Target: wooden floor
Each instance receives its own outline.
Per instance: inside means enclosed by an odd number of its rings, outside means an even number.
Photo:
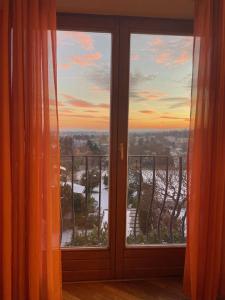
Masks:
[[[181,279],[173,278],[166,278],[162,279],[137,280],[129,281],[117,281],[95,282],[91,282],[69,283],[63,285],[63,300],[144,300],[152,300],[150,299],[159,300],[181,300],[186,299],[183,294],[182,289],[182,283]]]

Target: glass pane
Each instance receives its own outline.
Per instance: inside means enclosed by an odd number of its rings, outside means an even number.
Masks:
[[[130,72],[129,111],[128,160],[127,222],[127,244],[132,245],[179,243],[184,243],[186,239],[186,200],[187,190],[186,163],[190,107],[193,37],[137,34],[131,34]]]
[[[58,91],[61,157],[61,176],[62,236],[61,243],[62,247],[106,247],[108,243],[109,173],[110,113],[110,83],[111,61],[111,33],[104,33],[65,31],[58,31],[57,35],[58,67]]]

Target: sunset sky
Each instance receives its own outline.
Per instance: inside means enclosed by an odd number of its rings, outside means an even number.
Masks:
[[[129,128],[133,130],[187,128],[189,124],[191,76],[192,68],[192,37],[182,37],[136,34],[131,35],[130,74]],[[58,67],[58,93],[60,130],[109,130],[109,124],[111,51],[111,34],[105,33],[65,32],[59,31],[57,35]]]

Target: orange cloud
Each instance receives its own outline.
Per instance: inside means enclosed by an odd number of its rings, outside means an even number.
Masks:
[[[70,103],[72,106],[79,107],[92,107],[91,103],[90,103],[86,101],[77,99],[78,100],[74,100],[70,101]]]
[[[176,120],[182,120],[186,122],[189,122],[191,120],[188,118],[179,117],[173,116],[166,116],[164,115],[159,118],[163,119]]]
[[[143,91],[138,93],[138,97],[142,98],[144,101],[144,99],[147,100],[154,100],[158,99],[162,97],[165,97],[167,94],[164,93],[159,91]]]
[[[105,121],[109,120],[109,117],[105,116],[96,116],[88,114],[74,114],[72,115],[71,116],[71,117],[80,118],[85,120],[90,119],[105,120]]]
[[[170,62],[171,62],[171,54],[168,52],[165,52],[158,54],[155,59],[156,63],[161,64],[166,64]]]
[[[70,68],[72,66],[68,63],[61,63],[63,64],[58,64],[58,67],[63,70],[66,70]]]
[[[174,61],[174,63],[178,64],[182,64],[190,60],[191,59],[190,55],[186,52],[184,52],[180,54]]]
[[[150,45],[155,46],[162,46],[163,44],[163,42],[161,38],[157,37],[155,37],[151,42],[150,40]]]
[[[131,61],[138,61],[140,58],[141,57],[137,54],[132,54],[131,57]]]
[[[145,114],[151,114],[155,112],[151,110],[142,110],[138,112]]]
[[[59,108],[59,114],[61,114],[61,115],[74,113],[74,111],[73,110],[61,108],[60,110]]]
[[[94,104],[85,100],[79,99],[74,97],[70,95],[65,94],[61,94],[62,96],[68,100],[69,100],[69,104],[76,107],[90,108],[91,107],[108,108],[110,107],[109,104],[103,103],[98,104]]]
[[[97,113],[99,111],[95,110],[86,110],[83,112],[90,113]]]
[[[170,51],[166,51],[166,52],[159,53],[155,58],[155,62],[159,64],[171,65],[174,64],[183,64],[191,59],[191,58],[190,54],[186,51],[184,51],[176,56],[175,53],[171,53]]]
[[[78,100],[74,100],[70,101],[70,103],[72,106],[79,107],[94,107],[105,108],[109,108],[109,105],[107,104],[102,103],[100,104],[93,104],[84,100],[82,100],[76,99]]]
[[[79,44],[80,44],[81,47],[86,50],[92,50],[94,49],[93,40],[91,36],[87,33],[83,32],[69,31],[65,32],[62,34],[66,37],[72,38],[74,40]]]
[[[81,66],[89,66],[95,64],[96,61],[100,60],[102,55],[101,54],[100,52],[95,52],[95,53],[79,55],[73,56],[71,59],[71,63],[80,65]]]

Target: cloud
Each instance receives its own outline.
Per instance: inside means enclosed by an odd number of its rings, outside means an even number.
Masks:
[[[190,60],[191,58],[191,56],[186,52],[184,52],[180,54],[174,61],[175,64],[183,64]]]
[[[155,61],[156,63],[161,64],[167,64],[171,63],[172,57],[171,58],[171,53],[167,51],[168,52],[163,52],[158,54],[157,56],[156,54]]]
[[[108,91],[110,90],[106,88],[107,84],[106,82],[104,87],[100,87],[100,86],[94,84],[93,86],[92,84],[91,90],[96,93],[110,92]],[[108,85],[109,87],[109,84]]]
[[[178,49],[179,51],[180,52],[185,52],[192,53],[193,45],[193,37],[189,36],[185,37],[173,36],[173,38],[169,37],[169,39],[167,36],[165,43],[167,48],[174,53],[177,53]]]
[[[95,65],[93,69],[92,67],[90,71],[87,75],[88,80],[90,80],[93,84],[93,90],[95,90],[97,92],[109,92],[110,88],[110,82],[111,82],[110,78],[111,74],[110,69],[110,65],[106,64],[102,64],[100,65]]]
[[[143,50],[148,52],[149,54],[149,51],[153,53],[157,53],[162,50],[162,49],[166,43],[166,42],[162,37],[158,36],[152,36],[147,42],[147,47],[143,49]]]
[[[162,64],[167,66],[178,65],[183,64],[191,60],[191,54],[188,54],[188,52],[184,52],[180,53],[169,51],[171,50],[166,50],[166,52],[162,52],[156,55],[155,58],[155,62],[158,64]]]
[[[166,102],[168,102],[170,104],[169,109],[174,109],[186,106],[190,106],[190,99],[186,97],[169,97],[165,98],[160,98],[159,101]]]
[[[183,64],[191,60],[193,44],[193,38],[191,37],[175,37],[168,39],[168,37],[163,38],[159,37],[155,37],[154,39],[148,42],[149,47],[150,46],[149,50],[155,54],[154,57],[155,63],[159,64],[163,64],[167,66],[169,66]]]
[[[130,57],[131,61],[136,61],[140,60],[140,55],[138,54],[134,54],[136,53],[130,55],[132,56]]]
[[[137,102],[153,100],[157,100],[163,97],[167,96],[167,94],[163,92],[156,90],[143,91],[131,90],[130,93],[130,97],[132,101],[137,101]]]
[[[151,114],[155,112],[151,110],[142,110],[138,112],[145,114]]]
[[[90,71],[87,75],[88,80],[90,80],[93,84],[93,90],[97,92],[109,92],[110,90],[110,84],[111,80],[110,77],[111,75],[110,70],[110,66],[106,64],[103,64],[99,65],[95,65],[93,69],[92,67]],[[157,77],[157,74],[150,74],[144,75],[143,73],[139,72],[131,72],[130,75],[130,85],[132,90],[134,90],[138,85],[143,83],[147,83],[153,80]]]
[[[69,63],[59,63],[58,66],[59,69],[66,70],[70,68],[71,66],[71,64]]]
[[[182,102],[175,103],[169,106],[169,109],[176,109],[181,107],[188,106],[190,107],[190,101],[182,101],[184,102],[180,101]]]
[[[59,109],[59,114],[63,115],[64,114],[69,114],[74,113],[74,111],[70,109],[66,109],[63,108]]]
[[[192,55],[193,43],[193,37],[173,36],[166,36],[156,35],[147,39],[144,48],[140,50],[142,50],[143,58],[149,60],[149,59],[154,60],[156,64],[160,64],[165,65],[169,67],[176,65],[183,64],[191,60]],[[140,45],[143,45],[142,37],[140,40],[136,38],[136,46],[140,49]],[[150,57],[148,56],[150,52]]]
[[[152,46],[161,46],[165,43],[161,40],[163,39],[159,37],[157,37],[153,38],[150,42],[149,40],[149,45]]]
[[[96,110],[86,110],[83,112],[92,113],[98,113],[98,111]]]
[[[65,63],[58,63],[58,68],[62,70],[67,70],[73,66],[75,64],[79,65],[83,67],[89,66],[93,65],[92,66],[96,65],[96,62],[100,60],[102,56],[103,55],[99,52],[94,52],[96,53],[92,53],[77,55],[73,56],[69,58],[67,58],[67,62]]]
[[[74,114],[70,116],[73,117],[84,119],[96,119],[100,120],[101,119],[105,121],[109,121],[109,117],[107,116],[96,116],[88,114],[80,114],[82,115],[78,114]]]
[[[131,72],[130,75],[130,85],[132,89],[133,89],[139,85],[141,83],[148,82],[154,80],[157,76],[157,74],[150,74],[144,75],[143,73],[139,72]]]
[[[150,100],[154,100],[159,99],[159,98],[164,96],[164,98],[167,94],[163,92],[159,91],[154,91],[154,90],[152,91],[145,91],[139,92],[139,96],[145,99]]]
[[[87,66],[94,65],[97,61],[101,59],[102,56],[100,52],[97,52],[93,53],[80,55],[76,55],[72,57],[70,61],[71,61],[72,64],[77,64],[81,66]]]
[[[180,84],[182,84],[182,86],[190,92],[192,85],[192,73],[187,73],[186,75],[182,77],[178,80],[174,80],[177,84],[178,82],[180,87]]]
[[[74,39],[73,40],[76,42],[84,49],[87,50],[93,50],[94,48],[93,40],[91,36],[87,33],[83,32],[70,31],[66,31],[65,33],[64,31],[62,37]]]
[[[160,101],[171,102],[177,101],[175,102],[179,101],[177,102],[184,101],[188,101],[190,100],[186,97],[166,97],[164,98],[160,98]]]
[[[76,97],[69,95],[65,94],[61,94],[63,97],[69,101],[69,104],[75,107],[89,108],[93,107],[104,108],[108,108],[110,107],[109,104],[103,103],[98,104],[94,104],[85,100],[76,98]]]
[[[161,118],[159,119],[163,119],[176,120],[182,120],[186,122],[190,122],[188,121],[191,119],[182,117],[170,116],[164,115],[159,117]]]

